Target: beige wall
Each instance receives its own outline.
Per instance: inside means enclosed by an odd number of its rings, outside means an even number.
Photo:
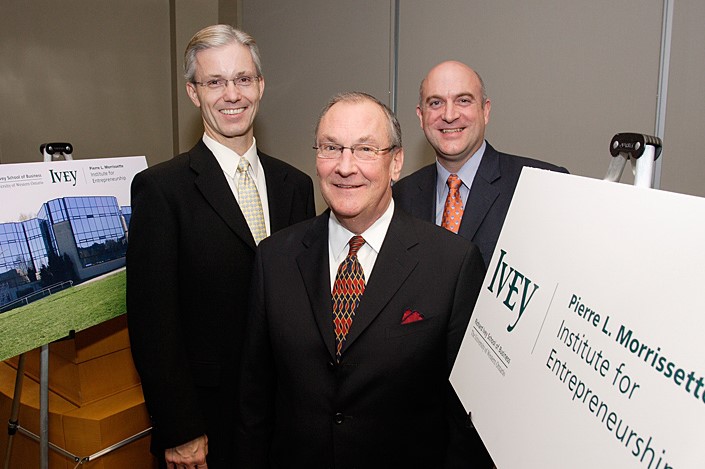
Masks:
[[[189,150],[203,134],[203,126],[199,109],[193,105],[187,95],[183,75],[183,54],[188,43],[193,34],[204,27],[218,22],[218,1],[175,0],[175,61],[176,85],[174,93],[177,100],[178,148],[173,153],[179,153]],[[196,3],[199,8],[194,8]]]
[[[391,16],[389,3],[377,0],[336,1],[324,0],[309,0],[305,2],[286,2],[279,0],[244,0],[243,5],[242,27],[255,37],[261,51],[266,86],[255,128],[258,147],[266,153],[286,160],[315,177],[315,161],[313,132],[319,111],[331,96],[340,91],[356,90],[368,92],[386,102],[389,91],[390,63],[389,53]],[[319,213],[326,206],[319,195],[315,203]]]
[[[705,133],[705,3],[700,0],[679,0],[674,6],[674,20],[668,96],[668,105],[664,139],[664,159],[662,165],[661,189],[701,196],[705,196],[705,145],[702,137]]]
[[[408,11],[408,3],[402,1],[400,53],[399,114],[410,153],[423,156],[422,160],[410,162],[408,171],[434,160],[433,151],[426,143],[413,110],[418,100],[418,83],[430,67],[443,60],[458,59],[474,67],[483,76],[492,105],[486,138],[498,150],[537,158],[565,166],[573,173],[593,177],[603,177],[609,163],[609,143],[615,133],[625,131],[652,133],[654,129],[661,18],[661,2],[595,0],[588,2],[556,2],[551,0],[474,2],[459,0],[442,0],[435,2],[413,1],[413,11]],[[428,28],[430,20],[432,24],[442,24],[444,28]]]
[[[42,142],[67,141],[73,144],[75,158],[136,155],[147,154],[152,162],[172,154],[171,125],[169,31],[169,4],[163,1],[149,0],[127,0],[117,3],[104,0],[63,1],[37,0],[26,2],[16,0],[2,0],[0,19],[0,102],[3,118],[0,134],[0,161],[4,163],[37,161],[42,159],[37,149]]]
[[[158,0],[126,0],[118,2],[103,0],[35,0],[28,2],[17,0],[0,0],[0,110],[0,163],[42,161],[38,149],[41,142],[68,141],[74,145],[74,159],[136,155],[146,155],[150,165],[173,157],[176,140],[180,151],[188,149],[202,133],[200,115],[186,96],[181,71],[183,50],[191,35],[200,28],[218,21],[219,10],[218,1]],[[176,41],[172,55],[172,38]]]
[[[414,112],[420,80],[430,67],[445,59],[459,59],[477,68],[485,78],[493,106],[487,138],[499,150],[535,157],[566,166],[572,173],[602,179],[610,162],[608,147],[613,134],[630,131],[655,134],[663,0],[642,0],[575,2],[496,0],[492,2],[470,2],[466,0],[402,0],[400,4],[397,111],[403,130],[406,154],[405,175],[434,160],[433,152],[424,139]],[[314,174],[309,136],[318,111],[333,92],[354,88],[368,90],[385,101],[392,89],[388,79],[392,69],[391,18],[394,0],[361,2],[356,0],[289,2],[280,0],[243,0],[242,25],[262,43],[267,84],[258,130],[261,146]],[[703,8],[702,2],[693,1],[675,4],[673,49],[661,188],[705,197],[705,158],[700,158],[699,136],[705,126],[703,99],[699,86],[705,79]],[[622,182],[632,183],[632,176],[626,170]]]
[[[102,0],[0,0],[0,163],[39,161],[39,143],[66,140],[74,145],[76,158],[146,154],[151,165],[189,148],[202,133],[199,114],[187,98],[181,76],[181,57],[188,38],[200,27],[219,21],[239,22],[261,45],[267,87],[255,133],[262,149],[291,162],[314,176],[312,131],[319,109],[335,91],[361,89],[389,101],[394,60],[392,42],[393,0],[310,0],[302,3],[279,0],[125,0],[119,3]],[[400,0],[398,113],[403,129],[407,160],[404,175],[433,160],[433,154],[420,131],[414,112],[419,81],[430,66],[447,58],[458,58],[476,67],[486,80],[493,107],[488,138],[497,149],[540,158],[567,166],[573,173],[601,178],[609,162],[607,147],[612,134],[623,131],[654,132],[663,0],[641,0],[574,2],[498,0],[491,2]],[[661,186],[667,190],[705,196],[705,165],[699,137],[705,127],[705,95],[700,89],[705,78],[705,34],[701,19],[705,16],[705,4],[695,0],[675,3],[671,68]]]

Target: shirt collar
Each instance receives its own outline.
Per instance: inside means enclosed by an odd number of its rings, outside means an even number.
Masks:
[[[469,158],[456,174],[467,188],[470,188],[475,177],[486,148],[486,141],[483,140],[481,147]],[[437,180],[436,184],[437,192],[437,197],[443,197],[444,192],[447,185],[447,180],[451,173],[440,164],[437,159],[436,163],[437,173]]]
[[[241,155],[213,139],[204,133],[203,138],[204,143],[211,151],[225,174],[231,178],[235,178],[237,171],[237,167],[241,156],[244,156],[250,164],[252,173],[256,175],[259,169],[259,160],[256,149],[256,141],[254,137],[251,145],[244,155]]]
[[[365,240],[366,244],[377,253],[379,253],[389,227],[394,211],[394,202],[392,198],[388,207],[382,215],[364,232],[360,234]],[[340,224],[331,210],[329,220],[329,246],[336,259],[342,259],[347,255],[348,249],[348,243],[351,237],[355,235]]]

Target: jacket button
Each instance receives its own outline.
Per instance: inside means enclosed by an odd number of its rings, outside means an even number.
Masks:
[[[336,424],[342,424],[344,420],[344,415],[341,413],[336,413],[334,417],[334,420]]]
[[[336,369],[336,363],[332,361],[329,361],[327,365],[328,369],[331,371],[335,371]]]

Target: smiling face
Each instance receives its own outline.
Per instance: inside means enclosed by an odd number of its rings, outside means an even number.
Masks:
[[[214,90],[192,83],[187,83],[187,93],[194,104],[201,109],[205,132],[210,137],[241,155],[253,144],[253,124],[264,89],[264,79],[261,77],[249,87],[238,87],[229,81],[223,90]],[[239,76],[257,76],[257,71],[248,48],[238,43],[232,43],[224,46],[206,49],[197,53],[196,62],[195,81],[202,82],[216,78],[234,79]]]
[[[378,154],[376,159],[369,161],[359,161],[347,147],[339,158],[326,159],[317,157],[316,168],[322,194],[328,205],[341,224],[353,233],[360,234],[372,225],[386,210],[392,198],[391,182],[398,180],[403,163],[403,150],[399,148]],[[360,101],[340,101],[333,105],[320,120],[316,137],[316,143],[326,142],[346,146],[363,143],[381,149],[391,146],[389,123],[384,111],[377,104],[367,100]]]
[[[481,83],[476,73],[464,64],[457,62],[444,62],[433,68],[422,83],[420,103],[416,110],[421,126],[427,139],[435,150],[439,162],[452,173],[457,172],[463,165],[480,147],[484,140],[485,128],[489,121],[490,100],[483,102]]]

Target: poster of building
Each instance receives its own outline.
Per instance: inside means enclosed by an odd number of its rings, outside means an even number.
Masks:
[[[0,285],[0,315],[17,308],[28,306],[58,292],[71,288],[124,267],[128,239],[130,216],[130,184],[135,174],[147,167],[145,156],[110,158],[0,165]]]

